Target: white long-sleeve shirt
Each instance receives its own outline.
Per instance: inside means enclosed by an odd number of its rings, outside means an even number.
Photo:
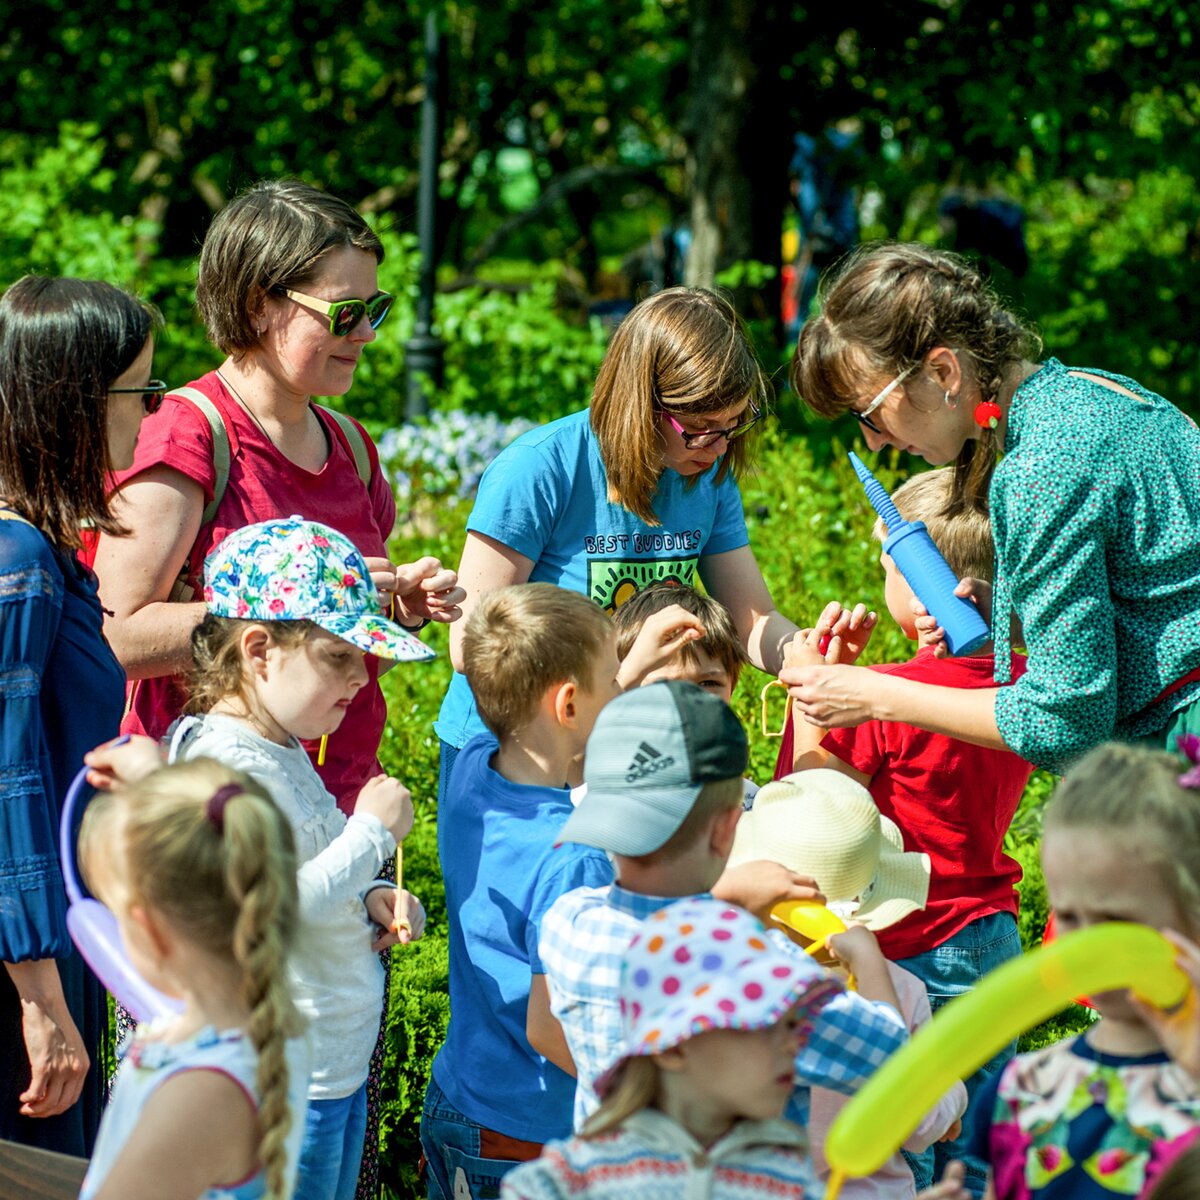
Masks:
[[[840,1194],[850,1200],[911,1200],[916,1194],[913,1174],[901,1155],[897,1152],[876,1172],[869,1177],[847,1179]],[[967,1110],[967,1092],[963,1083],[958,1080],[927,1114],[902,1146],[911,1153],[921,1153],[941,1138]],[[824,1152],[825,1140],[832,1122],[848,1101],[848,1097],[821,1087],[811,1089],[810,1113],[808,1128],[814,1165],[820,1180],[828,1182],[830,1171]],[[912,973],[892,963],[888,963],[889,974],[901,1005],[901,1014],[910,1035],[931,1020],[932,1012],[924,983]]]
[[[379,956],[371,951],[372,929],[362,897],[397,844],[378,817],[357,813],[347,819],[323,784],[303,747],[296,741],[282,747],[262,737],[236,719],[220,714],[181,718],[168,734],[170,761],[209,757],[247,773],[264,787],[285,814],[294,833],[300,865],[298,879],[302,928],[290,968],[297,1007],[309,1020],[313,1070],[308,1093],[310,1100],[338,1099],[353,1094],[365,1081],[380,1026],[385,977]]]

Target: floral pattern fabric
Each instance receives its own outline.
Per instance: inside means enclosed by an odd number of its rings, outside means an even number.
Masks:
[[[1083,1037],[1015,1058],[998,1078],[977,1096],[973,1151],[991,1163],[993,1187],[998,1200],[1099,1200],[1113,1196],[1144,1197],[1185,1139],[1193,1138],[1200,1118],[1200,1093],[1191,1077],[1162,1053],[1133,1058],[1095,1052]]]

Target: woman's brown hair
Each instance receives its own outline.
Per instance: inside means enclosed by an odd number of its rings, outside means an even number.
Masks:
[[[259,182],[225,206],[212,221],[201,250],[196,294],[197,304],[211,340],[226,353],[239,358],[258,344],[256,317],[266,296],[288,289],[302,290],[316,276],[319,266],[330,252],[346,245],[374,255],[378,264],[384,260],[384,248],[378,236],[348,203],[294,179]]]
[[[1040,355],[1041,341],[1002,302],[967,261],[955,254],[916,243],[867,243],[845,258],[820,285],[820,312],[802,327],[790,372],[793,389],[816,414],[832,418],[848,410],[865,377],[890,377],[918,367],[931,350],[944,345],[966,358],[984,400],[995,400],[1013,366]],[[970,507],[986,512],[987,491],[1000,447],[993,431],[984,429],[977,441],[965,444],[956,464],[949,511]]]
[[[663,469],[660,418],[664,409],[675,417],[702,416],[749,403],[765,414],[770,398],[770,386],[756,358],[747,330],[729,300],[705,289],[673,288],[659,292],[638,304],[616,329],[600,369],[591,399],[590,418],[607,476],[609,501],[618,503],[653,527],[660,524],[651,502]],[[715,482],[719,484],[731,473],[739,479],[748,465],[748,442],[753,433],[730,442],[716,469]],[[687,484],[694,487],[700,476],[693,476]]]
[[[105,483],[112,466],[108,441],[108,388],[137,361],[158,321],[156,312],[123,290],[101,281],[29,276],[17,280],[0,298],[0,496],[63,550],[81,546],[80,530],[84,525],[116,537],[126,532],[111,513]]]

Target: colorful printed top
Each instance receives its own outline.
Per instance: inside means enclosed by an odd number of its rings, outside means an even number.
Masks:
[[[1096,1052],[1082,1036],[1013,1059],[1000,1074],[984,1084],[973,1101],[974,1129],[969,1151],[990,1163],[996,1200],[1101,1200],[1112,1195],[1144,1196],[1177,1151],[1179,1140],[1190,1137],[1200,1119],[1200,1092],[1191,1077],[1162,1052],[1135,1058]]]
[[[597,1137],[551,1143],[537,1160],[520,1165],[506,1176],[501,1186],[501,1200],[560,1200],[567,1197],[594,1200],[760,1200],[798,1200],[819,1194],[804,1132],[789,1120],[743,1121],[707,1149],[662,1111],[643,1108],[615,1129]]]
[[[1200,667],[1200,429],[1174,405],[1128,378],[1086,368],[1069,368],[1052,358],[1016,389],[1009,414],[1004,457],[992,478],[990,502],[997,556],[993,610],[998,683],[1008,682],[1010,612],[1020,618],[1029,655],[1027,674],[996,696],[995,715],[1002,738],[1020,756],[1055,772],[1095,745],[1112,737],[1133,738],[1163,730],[1173,714],[1200,696],[1200,678],[1160,701],[1163,691]],[[1130,396],[1073,373],[1083,370],[1127,388]]]
[[[716,486],[715,469],[688,480],[673,470],[664,470],[651,504],[662,525],[654,527],[608,498],[608,481],[587,409],[528,432],[502,451],[485,471],[467,529],[494,539],[534,562],[530,580],[548,582],[588,596],[611,613],[645,585],[662,582],[694,584],[701,557],[740,548],[749,542],[738,486],[731,475]],[[464,675],[455,674],[434,728],[442,740],[458,748],[484,730]]]

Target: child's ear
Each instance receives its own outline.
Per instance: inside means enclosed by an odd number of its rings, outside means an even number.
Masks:
[[[128,912],[130,922],[144,935],[146,942],[160,962],[168,956],[171,944],[160,922],[142,905],[136,904],[131,906]]]
[[[710,830],[710,848],[717,857],[727,859],[732,849],[738,822],[742,815],[742,808],[738,806],[720,812],[715,815]]]
[[[575,728],[578,721],[578,687],[573,681],[565,681],[552,687],[546,692],[558,725],[567,728]]]
[[[662,1071],[681,1072],[688,1068],[684,1049],[686,1042],[650,1056],[653,1061]]]
[[[265,675],[268,663],[267,654],[274,643],[265,627],[258,624],[250,624],[242,633],[239,642],[243,662],[256,674]]]

